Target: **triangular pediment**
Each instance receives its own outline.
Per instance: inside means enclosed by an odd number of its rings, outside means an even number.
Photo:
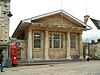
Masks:
[[[42,22],[43,24],[43,20],[45,22],[51,22],[52,24],[52,20],[54,24],[57,20],[57,23],[61,22],[59,23],[65,22],[69,23],[68,24],[77,26],[84,27],[87,25],[85,24],[81,21],[75,17],[66,12],[62,10],[57,10],[59,11],[56,11],[48,13],[41,15],[33,17],[27,19],[21,20],[24,22],[30,22],[28,21],[33,22]]]
[[[55,14],[47,16],[40,18],[32,20],[30,21],[33,23],[41,23],[46,24],[57,25],[61,25],[70,26],[79,27],[77,26],[81,27],[85,27],[82,25],[76,23],[78,22],[74,22],[70,20],[68,20],[70,19],[64,16],[66,15],[62,13],[59,13]]]

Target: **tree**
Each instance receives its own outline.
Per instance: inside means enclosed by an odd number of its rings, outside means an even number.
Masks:
[[[95,41],[93,40],[91,40],[91,44],[95,44]]]
[[[100,39],[98,39],[97,42],[100,43]]]

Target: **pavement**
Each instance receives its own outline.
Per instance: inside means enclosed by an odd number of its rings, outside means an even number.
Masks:
[[[0,75],[100,75],[100,61],[88,61],[76,62],[72,61],[74,62],[71,62],[67,63],[69,62],[57,64],[40,65],[36,65],[26,66],[20,66],[9,68],[4,68],[4,72],[0,72]]]

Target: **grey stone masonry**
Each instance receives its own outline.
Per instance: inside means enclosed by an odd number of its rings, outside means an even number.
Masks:
[[[6,0],[0,0],[0,44],[4,44],[8,42],[9,40],[9,17],[6,15],[9,13],[10,9],[10,3]]]

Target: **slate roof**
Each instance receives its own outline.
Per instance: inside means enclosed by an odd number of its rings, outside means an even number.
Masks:
[[[97,19],[90,18],[91,20],[97,28],[98,29],[100,29],[100,20],[95,20]]]

